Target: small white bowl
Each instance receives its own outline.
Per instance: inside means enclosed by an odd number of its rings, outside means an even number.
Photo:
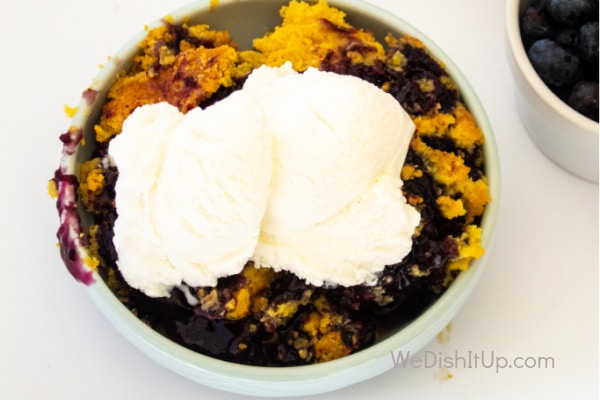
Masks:
[[[599,124],[576,111],[566,104],[550,90],[537,74],[529,60],[521,39],[519,24],[519,13],[531,2],[528,0],[508,0],[506,7],[506,26],[508,41],[508,54],[509,64],[518,87],[517,108],[521,119],[530,136],[539,148],[552,160],[566,170],[586,180],[597,183],[599,178]]]
[[[394,367],[392,354],[401,351],[405,354],[417,352],[425,346],[452,320],[469,296],[476,284],[486,261],[486,256],[474,262],[470,269],[459,276],[442,296],[415,320],[367,349],[333,361],[314,365],[280,368],[249,366],[218,360],[183,347],[164,337],[136,318],[113,294],[98,274],[88,269],[82,276],[89,284],[87,288],[92,299],[114,327],[151,359],[171,370],[204,385],[226,391],[259,396],[298,396],[328,392],[374,377]],[[474,116],[485,136],[484,157],[492,202],[487,206],[482,223],[483,234],[482,245],[489,250],[500,197],[499,161],[495,141],[489,121],[483,108],[469,83],[453,62],[423,34],[401,19],[368,3],[356,0],[331,0],[330,4],[345,11],[351,24],[373,31],[380,40],[389,32],[397,35],[405,33],[420,39],[436,57],[444,63],[449,73],[459,87],[463,100]],[[216,29],[229,29],[232,36],[243,48],[250,48],[252,38],[259,37],[279,23],[279,8],[289,0],[221,0],[212,11],[209,0],[204,0],[170,13],[173,23],[180,23],[189,17],[192,23],[197,22],[207,23]],[[106,63],[84,96],[73,119],[73,131],[80,132],[88,145],[65,146],[61,167],[64,173],[73,174],[77,171],[78,163],[90,158],[90,144],[94,142],[93,126],[98,117],[110,86],[118,72],[128,65],[145,33],[141,32],[129,42]],[[63,257],[85,259],[87,251],[82,243],[76,242],[73,251]],[[75,201],[73,192],[64,198],[65,207]],[[80,223],[71,218],[72,224],[67,227],[76,233]],[[81,213],[81,218],[85,224],[86,216]]]

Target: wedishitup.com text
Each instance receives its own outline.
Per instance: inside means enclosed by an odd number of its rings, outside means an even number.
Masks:
[[[555,361],[553,357],[549,356],[524,356],[508,357],[499,355],[492,350],[490,351],[469,351],[461,353],[456,350],[453,355],[446,352],[425,351],[414,354],[409,351],[398,351],[390,353],[394,368],[413,368],[417,369],[424,368],[453,369],[487,369],[495,371],[495,374],[507,369],[553,369],[555,366]]]

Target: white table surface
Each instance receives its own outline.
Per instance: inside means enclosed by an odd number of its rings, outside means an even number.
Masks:
[[[470,80],[487,111],[496,134],[502,165],[502,200],[494,245],[479,286],[455,320],[446,343],[433,342],[422,352],[464,355],[482,353],[511,360],[552,361],[554,365],[496,370],[492,368],[396,368],[376,378],[314,399],[395,399],[399,398],[488,399],[525,398],[529,399],[598,398],[598,186],[576,178],[556,166],[537,149],[521,125],[514,105],[514,84],[505,61],[504,0],[370,0],[415,25],[449,54]],[[0,209],[3,213],[0,224],[0,399],[237,399],[241,396],[209,389],[187,380],[150,361],[116,332],[90,301],[84,287],[73,280],[62,265],[55,244],[58,219],[53,202],[46,194],[46,183],[58,165],[61,146],[57,136],[68,128],[69,121],[63,112],[63,104],[75,105],[103,61],[144,26],[183,4],[188,0],[85,1],[77,0],[0,0],[0,115],[4,144],[0,146]]]

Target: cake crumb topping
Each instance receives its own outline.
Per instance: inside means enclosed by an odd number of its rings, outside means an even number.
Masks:
[[[345,21],[345,13],[328,5],[326,1],[320,0],[313,4],[295,1],[281,8],[282,23],[271,32],[260,38],[254,40],[255,56],[260,63],[272,66],[280,66],[289,61],[297,71],[303,71],[310,67],[320,67],[323,59],[328,58],[333,62],[337,62],[347,57],[354,64],[374,65],[376,61],[381,61],[386,57],[383,47],[370,32],[355,28]]]

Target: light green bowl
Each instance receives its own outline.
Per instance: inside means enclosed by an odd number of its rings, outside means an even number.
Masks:
[[[132,343],[153,360],[171,370],[203,385],[231,392],[262,396],[284,396],[317,394],[334,390],[369,379],[393,367],[392,351],[417,352],[430,342],[454,317],[470,295],[481,273],[486,260],[486,255],[475,262],[469,270],[461,274],[445,293],[417,319],[365,350],[330,362],[307,366],[273,368],[249,366],[218,360],[187,349],[171,341],[153,330],[136,318],[113,294],[98,275],[94,273],[95,283],[88,286],[89,294],[107,319]],[[403,20],[379,8],[358,0],[331,0],[330,4],[344,10],[350,23],[373,32],[381,41],[388,32],[398,35],[405,33],[419,38],[439,60],[443,62],[458,85],[463,98],[485,135],[485,155],[486,171],[493,200],[486,210],[482,223],[484,248],[489,248],[500,197],[499,163],[495,141],[490,124],[483,108],[467,80],[451,60],[423,34]],[[193,3],[170,14],[176,24],[189,17],[192,22],[209,23],[213,29],[228,29],[232,37],[243,48],[251,48],[252,39],[261,36],[280,22],[279,9],[288,0],[222,0],[212,11],[208,0]],[[89,95],[82,99],[72,125],[82,128],[88,145],[77,148],[75,154],[65,154],[61,164],[67,173],[77,171],[78,163],[89,159],[94,138],[93,126],[99,115],[108,90],[117,73],[127,66],[131,57],[138,52],[137,44],[144,38],[144,31],[130,41],[107,62],[89,88],[99,92],[91,102]],[[162,23],[158,20],[151,28]],[[81,215],[85,225],[86,216]],[[78,249],[85,255],[85,249]]]

